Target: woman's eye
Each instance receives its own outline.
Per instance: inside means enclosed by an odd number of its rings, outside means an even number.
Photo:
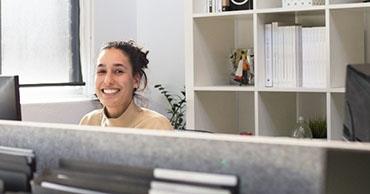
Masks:
[[[98,69],[97,74],[103,74],[107,72],[104,70],[99,70]]]
[[[121,70],[115,70],[115,73],[118,74],[122,74],[124,72]]]

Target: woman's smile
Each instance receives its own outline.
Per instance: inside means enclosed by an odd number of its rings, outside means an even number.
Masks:
[[[102,89],[102,93],[107,94],[115,94],[119,92],[121,90],[119,89]]]

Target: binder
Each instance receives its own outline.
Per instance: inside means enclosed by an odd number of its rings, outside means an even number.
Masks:
[[[30,186],[30,181],[33,177],[33,173],[35,168],[36,168],[35,163],[35,155],[33,151],[28,149],[24,149],[9,147],[0,146],[0,170],[1,190],[6,193],[13,192],[29,192],[31,187]]]
[[[32,188],[32,192],[36,194],[74,194],[76,193],[65,191],[66,190],[68,190],[66,189],[64,190],[62,189],[49,188],[49,187],[42,186],[39,184],[34,184]]]
[[[158,191],[174,193],[180,192],[178,193],[195,194],[231,194],[231,191],[225,189],[206,187],[198,186],[194,185],[190,185],[174,183],[163,182],[157,181],[153,181],[151,184],[151,191],[154,192],[160,192]]]
[[[30,188],[29,179],[28,179],[26,174],[18,172],[14,172],[5,170],[0,170],[0,180],[2,180],[4,184],[4,190],[7,191],[17,191],[15,192],[22,191],[30,191]]]
[[[280,83],[279,72],[280,68],[278,64],[279,64],[279,58],[281,57],[280,48],[277,48],[280,46],[279,35],[279,23],[277,22],[273,22],[272,25],[272,62],[273,86],[276,87],[280,87]]]
[[[0,179],[0,193],[2,193],[0,194],[5,193],[5,188],[4,181]]]
[[[27,158],[23,156],[13,155],[6,154],[2,153],[0,153],[0,161],[14,163],[24,165],[28,165]]]
[[[54,177],[66,179],[74,179],[91,180],[100,182],[105,181],[120,183],[125,184],[135,185],[139,187],[147,188],[148,189],[150,188],[150,184],[149,180],[144,179],[135,177],[133,176],[129,176],[114,174],[108,174],[110,173],[103,174],[88,172],[80,172],[72,170],[58,168],[54,168],[52,169],[45,169],[43,172],[43,176]]]
[[[28,165],[24,165],[20,164],[7,162],[1,161],[0,162],[0,170],[2,170],[14,172],[22,173],[26,175],[28,179],[31,179],[32,177],[32,173],[33,173],[31,169]]]
[[[152,169],[147,169],[129,166],[125,166],[114,164],[107,164],[97,163],[85,161],[71,160],[61,159],[60,158],[59,163],[60,168],[72,170],[82,172],[88,172],[100,174],[119,175],[132,176],[139,177],[145,179],[150,179],[150,180],[154,178],[153,171]]]
[[[59,164],[62,169],[68,169],[70,170],[88,173],[95,173],[103,175],[112,175],[128,177],[139,179],[147,181],[149,185],[152,181],[168,182],[169,183],[186,184],[195,186],[212,188],[217,189],[224,189],[228,190],[233,194],[239,193],[239,178],[235,175],[230,175],[198,172],[157,168],[152,169],[148,168],[141,168],[121,165],[111,164],[102,164],[84,161],[69,160],[61,159]]]
[[[272,87],[273,85],[272,62],[273,64],[272,57],[272,46],[273,48],[272,39],[272,24],[265,24],[265,86],[268,87]]]
[[[178,192],[182,194],[186,193],[191,194],[201,193],[204,194],[231,194],[230,190],[210,185],[189,184],[183,183],[160,181],[149,179],[139,179],[135,177],[129,177],[116,175],[87,173],[87,172],[82,173],[65,169],[57,169],[45,169],[42,175],[35,180],[35,184],[37,185],[37,190],[43,193],[47,193],[48,190],[55,190],[64,192],[79,193],[92,193],[96,194],[103,193],[138,193],[136,194],[155,192],[170,192],[174,194]],[[198,179],[208,178],[203,176]]]
[[[0,146],[0,154],[5,154],[13,156],[17,156],[26,158],[27,163],[28,163],[31,168],[31,169],[34,173],[36,170],[36,157],[34,151],[29,149],[18,148],[10,147]]]
[[[143,186],[139,186],[134,184],[127,184],[121,181],[112,179],[110,176],[102,176],[99,178],[95,177],[94,178],[92,174],[83,176],[76,176],[77,173],[71,175],[68,173],[58,173],[54,172],[50,169],[46,169],[43,173],[43,175],[35,179],[35,184],[44,188],[49,189],[56,190],[64,192],[79,193],[113,193],[132,194],[130,193],[144,194],[148,193],[148,188]]]

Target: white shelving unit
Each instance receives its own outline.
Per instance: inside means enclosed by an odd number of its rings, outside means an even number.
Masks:
[[[254,0],[253,10],[233,11],[218,13],[202,13],[203,0],[190,0],[185,2],[185,49],[187,108],[187,128],[212,131],[222,133],[238,134],[242,132],[249,131],[258,136],[288,136],[295,124],[298,114],[308,118],[318,116],[327,117],[328,140],[340,140],[342,135],[342,126],[344,118],[345,77],[346,64],[365,63],[365,33],[364,16],[366,12],[370,12],[370,3],[362,3],[362,0],[326,0],[325,5],[302,8],[282,8],[281,0]],[[329,56],[326,76],[327,84],[325,88],[283,88],[265,87],[264,32],[264,24],[274,22],[299,23],[305,26],[324,26],[326,30],[326,50]],[[229,86],[228,63],[228,57],[232,48],[254,48],[255,64],[255,86]]]

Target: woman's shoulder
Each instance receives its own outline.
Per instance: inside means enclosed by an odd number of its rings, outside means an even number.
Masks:
[[[98,109],[90,112],[83,116],[83,117],[80,122],[80,125],[100,125],[103,115],[103,109]]]
[[[150,126],[150,128],[162,129],[173,130],[173,127],[165,116],[157,112],[156,111],[141,107],[141,117],[142,121],[141,124]],[[145,129],[145,126],[144,127]]]
[[[153,110],[146,108],[140,107],[141,110],[143,115],[154,118],[166,118],[165,116]]]

